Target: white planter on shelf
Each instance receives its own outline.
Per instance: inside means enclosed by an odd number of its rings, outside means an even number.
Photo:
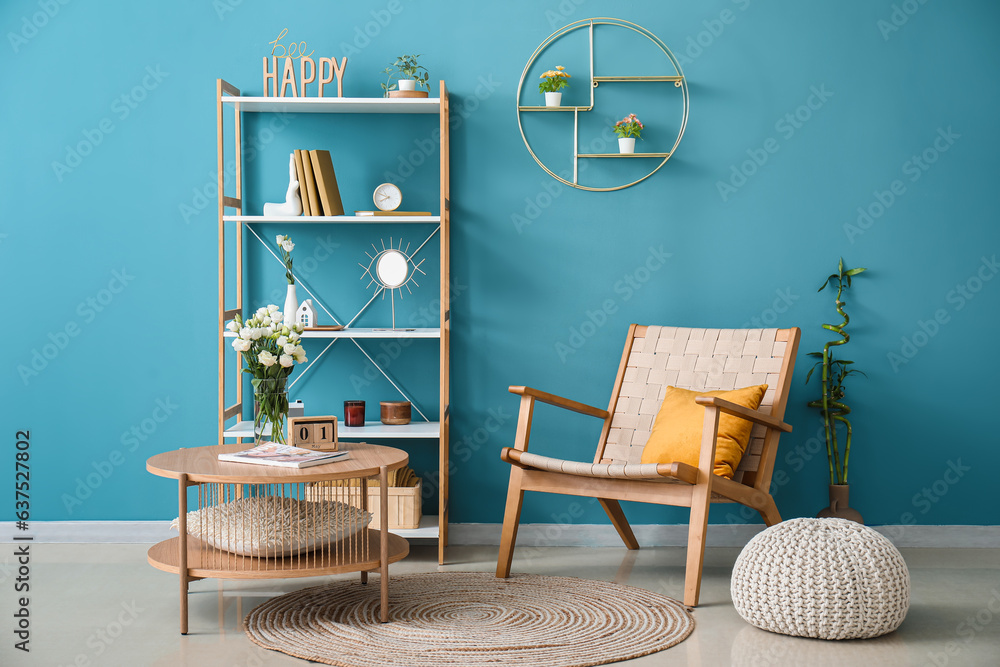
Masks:
[[[561,100],[562,92],[545,92],[545,106],[550,107],[557,107],[561,106]]]
[[[403,91],[415,91],[416,87],[416,79],[402,79],[398,81],[398,90]]]
[[[627,138],[618,138],[619,146],[619,150],[620,154],[633,154],[635,151],[635,137],[631,137]]]
[[[299,305],[297,301],[296,288],[295,284],[290,284],[287,286],[286,297],[282,313],[283,315],[283,325],[290,327],[295,323],[296,313],[298,309]]]

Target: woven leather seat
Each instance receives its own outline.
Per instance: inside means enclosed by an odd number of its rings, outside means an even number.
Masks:
[[[517,463],[526,467],[578,475],[616,479],[640,479],[655,480],[663,482],[672,482],[677,480],[662,476],[658,471],[659,464],[642,464],[626,463],[596,464],[570,461],[529,453],[509,453],[512,459],[516,457]]]

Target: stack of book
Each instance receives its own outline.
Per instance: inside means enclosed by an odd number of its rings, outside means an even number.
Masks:
[[[297,149],[293,151],[304,216],[337,216],[345,214],[337,182],[330,152],[325,150],[301,150]]]

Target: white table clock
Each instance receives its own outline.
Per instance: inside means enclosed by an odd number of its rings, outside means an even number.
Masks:
[[[382,211],[394,211],[401,205],[402,197],[400,189],[395,185],[391,183],[382,183],[375,189],[373,197],[374,203],[377,208]]]

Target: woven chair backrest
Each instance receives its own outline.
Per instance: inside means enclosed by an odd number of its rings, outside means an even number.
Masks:
[[[648,326],[636,328],[621,384],[601,462],[609,463],[638,463],[669,385],[699,392],[734,389],[761,384],[769,385],[759,409],[783,420],[789,379],[782,374],[790,330],[766,329],[704,329]],[[734,477],[734,481],[743,481],[744,473],[757,471],[764,445],[765,428],[754,424],[750,442]]]

